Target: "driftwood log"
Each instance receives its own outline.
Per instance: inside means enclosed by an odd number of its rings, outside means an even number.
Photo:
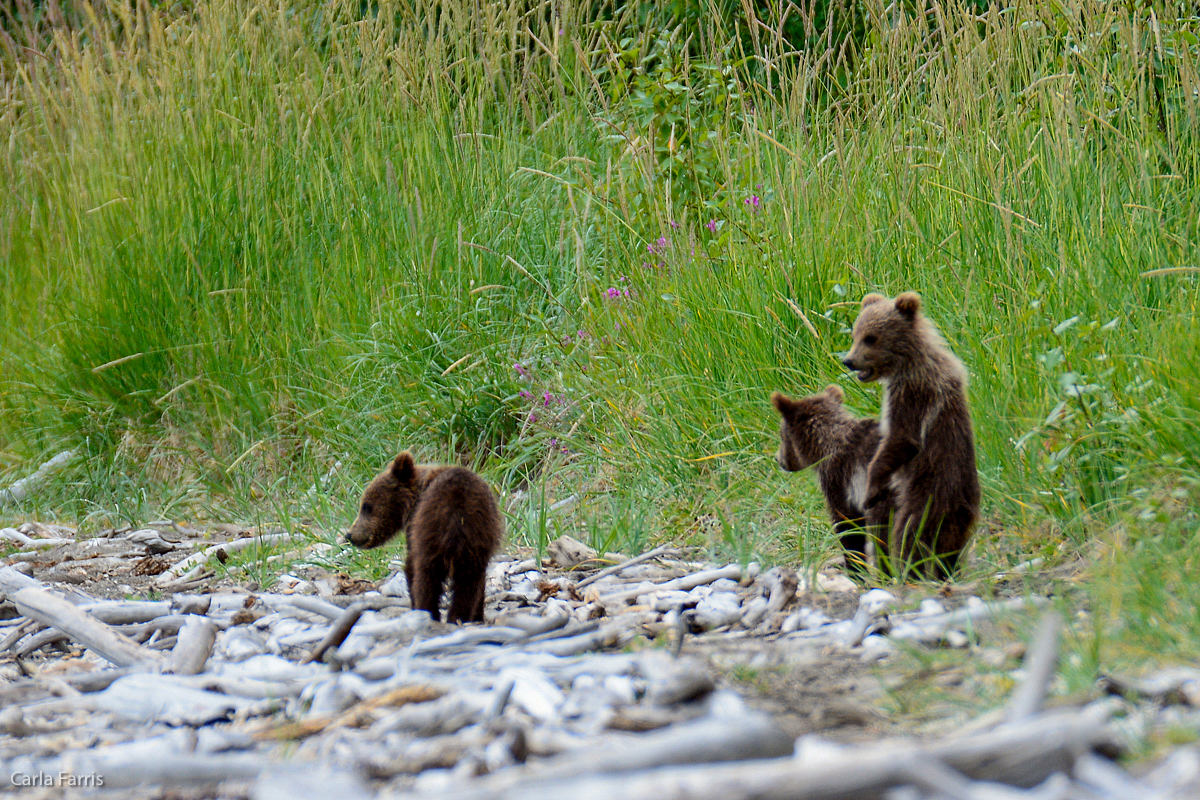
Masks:
[[[1062,619],[1056,611],[1047,611],[1042,617],[1024,661],[1025,678],[1011,699],[1006,714],[1006,719],[1011,722],[1029,717],[1040,711],[1058,662],[1059,644]]]
[[[179,630],[177,642],[173,650],[170,662],[170,670],[177,675],[195,675],[203,672],[214,646],[218,628],[213,621],[197,616],[190,616]]]
[[[969,738],[944,740],[925,747],[905,740],[831,750],[826,745],[817,756],[807,757],[802,746],[797,757],[638,770],[566,778],[528,781],[515,786],[474,788],[436,793],[443,800],[574,800],[872,800],[883,800],[890,789],[911,784],[929,763],[935,762],[972,780],[999,781],[1021,787],[1035,786],[1055,773],[1071,771],[1077,757],[1111,741],[1103,728],[1105,720],[1095,714],[1075,710],[1046,714]],[[434,797],[415,793],[408,797]]]
[[[115,665],[123,667],[139,664],[158,664],[161,660],[160,653],[145,648],[101,622],[94,619],[74,605],[44,589],[29,587],[17,591],[9,596],[21,614],[44,625],[58,629],[75,641],[84,645]]]

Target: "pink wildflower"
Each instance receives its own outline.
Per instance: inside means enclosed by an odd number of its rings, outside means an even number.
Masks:
[[[660,237],[656,240],[648,244],[647,247],[648,252],[652,255],[657,255],[666,251],[669,247],[669,240],[665,237]]]
[[[717,232],[718,223],[716,219],[712,219],[705,226],[713,233]]]

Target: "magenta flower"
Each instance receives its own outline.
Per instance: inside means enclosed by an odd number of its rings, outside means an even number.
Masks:
[[[555,399],[553,395],[548,391],[544,391],[543,398],[543,407],[549,407]]]
[[[718,223],[716,219],[713,219],[706,223],[706,227],[713,233],[717,232]]]
[[[518,396],[524,399],[532,399],[532,395],[529,391],[525,390],[518,391]]]
[[[759,210],[761,202],[761,198],[756,195],[752,195],[745,199],[744,203],[752,208],[752,210],[756,212]]]
[[[513,366],[514,370],[523,378],[530,378],[530,371],[520,363],[514,363]]]
[[[648,252],[652,255],[656,255],[665,252],[669,246],[669,240],[665,237],[661,237],[647,245]]]
[[[537,422],[538,418],[535,412],[530,412],[528,418],[528,422],[532,424]]]
[[[680,227],[680,223],[677,222],[669,219],[668,223],[671,228],[676,229]]]

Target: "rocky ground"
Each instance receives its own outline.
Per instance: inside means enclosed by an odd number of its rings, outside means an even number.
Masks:
[[[977,586],[863,591],[834,568],[801,575],[789,569],[702,563],[689,554],[663,547],[635,559],[593,552],[568,537],[552,543],[543,566],[521,551],[497,557],[489,571],[487,625],[449,626],[410,609],[402,573],[376,586],[323,568],[330,546],[300,535],[223,526],[196,529],[165,522],[80,538],[72,528],[30,523],[0,531],[9,548],[0,577],[0,761],[4,790],[30,797],[483,797],[589,795],[600,797],[1179,798],[1200,796],[1200,749],[1181,746],[1130,773],[1112,761],[1156,730],[1200,727],[1200,671],[1173,670],[1137,681],[1111,676],[1085,697],[1054,697],[1059,624],[1034,563],[989,583],[988,597]],[[1020,634],[1041,614],[1040,632],[1028,648]],[[228,564],[255,563],[256,581]]]

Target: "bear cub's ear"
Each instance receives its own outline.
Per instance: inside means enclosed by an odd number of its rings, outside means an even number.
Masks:
[[[921,298],[916,292],[907,292],[897,296],[895,300],[895,308],[902,314],[907,317],[913,317],[921,310]]]
[[[885,301],[887,298],[882,295],[875,293],[869,293],[862,298],[861,307],[864,308],[879,302]]]
[[[781,393],[777,391],[771,395],[771,402],[778,412],[783,416],[788,416],[794,411],[795,402]]]
[[[412,455],[408,450],[398,455],[394,460],[391,465],[390,471],[395,479],[402,483],[406,483],[411,482],[415,469],[415,463]]]
[[[825,395],[836,402],[841,403],[844,399],[844,393],[841,387],[837,385],[832,384],[827,386],[824,392]]]

